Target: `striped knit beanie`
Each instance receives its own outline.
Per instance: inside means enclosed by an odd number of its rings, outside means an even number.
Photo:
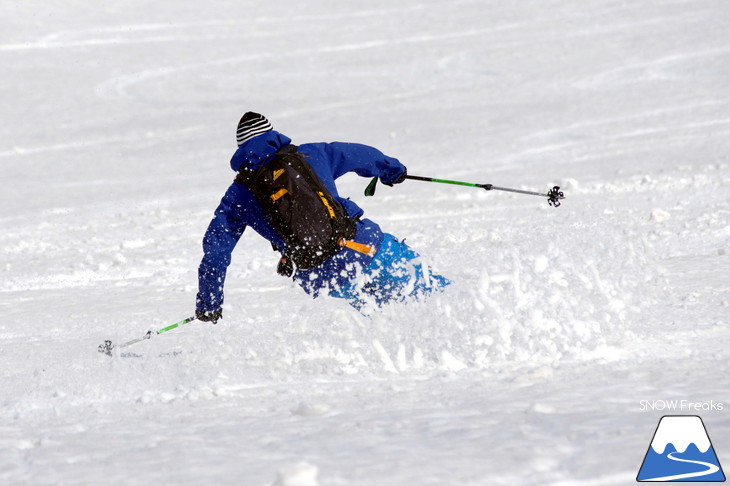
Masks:
[[[269,121],[262,115],[252,112],[246,112],[240,120],[237,129],[236,138],[239,146],[254,137],[273,129],[273,128]]]

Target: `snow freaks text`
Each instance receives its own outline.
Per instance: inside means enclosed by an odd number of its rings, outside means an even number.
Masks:
[[[668,400],[660,399],[658,400],[640,400],[640,411],[665,411],[688,412],[713,411],[724,411],[724,403],[715,401],[695,402],[688,400]]]

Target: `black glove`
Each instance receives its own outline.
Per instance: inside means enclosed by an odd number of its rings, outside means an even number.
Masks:
[[[404,170],[401,176],[399,177],[394,181],[393,180],[393,184],[399,184],[405,181],[407,176],[407,170],[408,169]]]
[[[197,319],[201,321],[208,322],[212,322],[213,324],[217,324],[217,320],[222,319],[222,309],[221,308],[211,311],[204,311],[196,310],[195,314]]]
[[[406,178],[407,174],[407,170],[405,166],[401,165],[397,167],[388,168],[384,174],[379,177],[380,181],[385,185],[390,186],[403,182]]]
[[[292,276],[294,272],[294,268],[291,259],[286,256],[282,256],[278,264],[277,269],[277,273],[282,276],[288,277]]]

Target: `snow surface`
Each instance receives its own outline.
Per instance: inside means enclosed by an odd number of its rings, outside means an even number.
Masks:
[[[701,414],[721,463],[730,463],[730,195],[730,3],[724,0],[399,1],[171,1],[50,2],[5,0],[0,5],[0,94],[0,225],[0,483],[9,485],[146,484],[202,485],[632,485],[662,414]],[[361,194],[368,180],[348,175],[339,187],[387,230],[403,238],[456,284],[426,303],[390,307],[367,319],[340,301],[310,298],[274,272],[275,256],[253,232],[242,237],[229,272],[224,320],[216,326],[193,323],[107,357],[96,350],[105,339],[124,342],[188,317],[193,311],[201,237],[232,175],[228,165],[237,121],[246,109],[262,112],[296,143],[339,140],[371,144],[404,161],[410,173],[535,190],[561,185],[568,199],[556,210],[537,197],[410,181],[366,199]],[[684,409],[646,406],[677,399]]]

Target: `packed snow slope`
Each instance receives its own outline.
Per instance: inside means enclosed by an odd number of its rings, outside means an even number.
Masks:
[[[730,30],[730,4],[723,0],[662,1],[560,0],[511,2],[477,0],[331,1],[157,1],[63,2],[6,0],[0,4],[0,182],[0,483],[11,485],[149,484],[199,485],[632,485],[662,414],[701,414],[721,463],[730,464]],[[106,356],[96,350],[106,338],[120,344],[193,314],[202,235],[233,174],[229,167],[238,119],[247,109],[263,113],[295,142],[347,141],[371,144],[405,163],[411,174],[543,191],[559,184],[568,198],[556,210],[544,198],[412,181],[363,197],[367,180],[348,174],[339,187],[387,231],[405,239],[454,284],[443,294],[424,302],[388,307],[368,318],[332,298],[313,300],[274,271],[276,256],[257,234],[246,232],[236,250],[228,276],[224,320],[215,326],[196,322]],[[663,400],[677,400],[678,409],[662,410]]]

